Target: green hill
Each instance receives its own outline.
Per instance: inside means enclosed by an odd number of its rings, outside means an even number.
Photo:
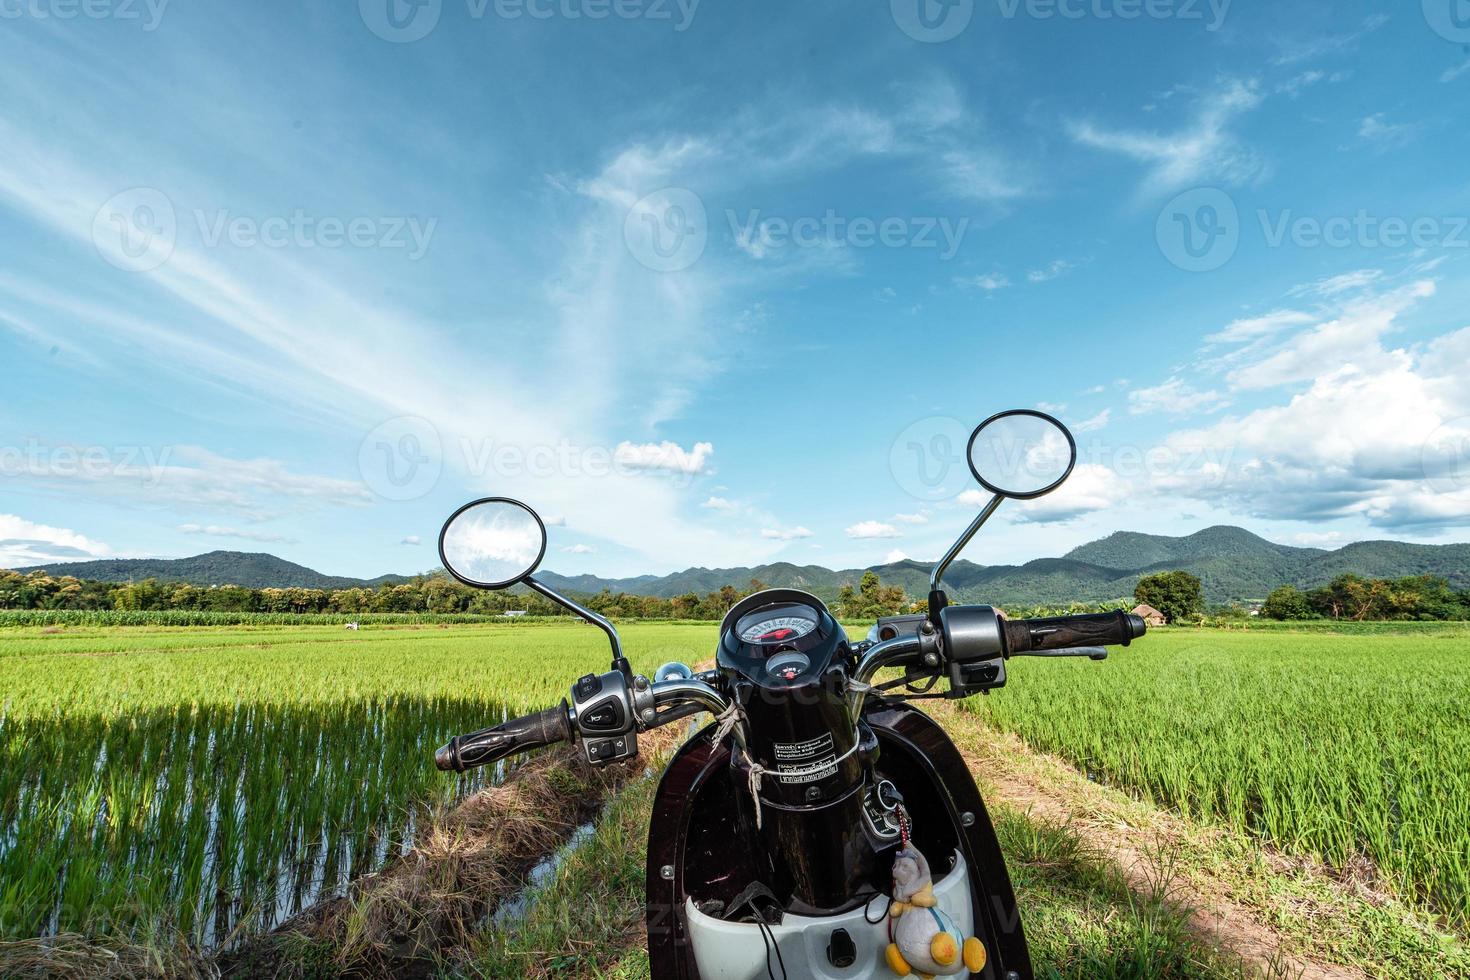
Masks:
[[[109,582],[139,581],[150,578],[168,582],[184,582],[200,586],[231,585],[253,588],[281,587],[340,589],[359,587],[374,587],[385,582],[397,583],[409,580],[407,576],[387,575],[369,580],[326,575],[269,554],[226,551],[216,551],[191,557],[176,559],[106,559],[19,568],[20,573],[41,570],[53,574]]]

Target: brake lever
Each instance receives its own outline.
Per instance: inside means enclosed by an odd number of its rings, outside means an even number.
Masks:
[[[1029,651],[1011,654],[1011,658],[1020,657],[1041,657],[1045,658],[1086,657],[1094,661],[1102,661],[1108,658],[1108,649],[1103,646],[1087,646],[1038,651]]]

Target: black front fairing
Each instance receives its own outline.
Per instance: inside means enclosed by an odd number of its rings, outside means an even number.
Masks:
[[[749,791],[735,770],[729,745],[712,742],[713,725],[687,741],[665,772],[654,805],[648,847],[647,884],[647,927],[652,980],[697,980],[700,976],[690,945],[684,910],[686,899],[710,915],[720,916],[753,882],[763,884],[781,900],[787,912],[809,915],[782,885],[780,841],[755,828]],[[961,854],[969,866],[975,931],[991,955],[980,978],[1002,980],[1010,975],[1029,980],[1033,975],[1010,881],[981,797],[963,760],[941,727],[910,705],[871,698],[864,716],[864,728],[875,739],[873,777],[893,781],[914,816],[913,839],[920,850],[934,858],[936,878],[949,870],[941,855]],[[766,828],[776,813],[777,823],[839,852],[855,833],[852,815],[840,804],[804,813],[764,808]],[[848,882],[858,903],[890,888],[893,847],[877,850],[877,866],[868,869],[865,882]],[[810,862],[811,872],[840,877],[846,872],[837,854],[824,853]]]
[[[861,784],[863,765],[855,750],[858,734],[848,714],[846,680],[853,656],[845,632],[816,597],[796,590],[768,590],[745,599],[730,611],[722,626],[717,662],[727,692],[740,703],[746,716],[749,754],[766,772],[761,782],[763,799],[779,807],[809,807],[833,804],[853,792]],[[744,641],[737,626],[765,613],[782,620],[803,609],[817,625],[808,633],[763,644]],[[772,670],[771,665],[796,661],[801,668],[784,676]]]

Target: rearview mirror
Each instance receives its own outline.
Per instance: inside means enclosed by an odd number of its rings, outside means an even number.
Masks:
[[[999,413],[980,424],[971,434],[967,449],[969,467],[976,480],[994,496],[930,572],[930,616],[938,626],[937,614],[945,600],[940,588],[945,571],[1006,499],[1030,500],[1052,492],[1070,476],[1077,459],[1077,448],[1072,434],[1060,421],[1039,411],[1020,409]]]
[[[458,580],[473,587],[488,589],[503,589],[522,581],[535,571],[544,557],[547,541],[545,526],[537,514],[523,503],[507,498],[485,498],[463,506],[452,515],[444,525],[439,538],[439,552],[445,569]]]
[[[469,503],[455,511],[444,525],[439,535],[439,553],[445,569],[460,582],[476,588],[496,590],[520,584],[569,610],[602,630],[608,637],[613,655],[612,667],[632,680],[632,669],[624,655],[616,629],[609,620],[572,599],[562,595],[532,576],[544,558],[547,545],[547,530],[539,515],[527,505],[509,498],[491,497]]]
[[[1055,418],[1034,410],[1013,410],[993,416],[975,429],[969,441],[968,454],[970,470],[979,483],[995,495],[1028,501],[1056,490],[1070,475],[1077,461],[1076,443],[1068,429]]]

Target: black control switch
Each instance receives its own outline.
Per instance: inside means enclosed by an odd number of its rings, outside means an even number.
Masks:
[[[827,949],[827,956],[831,964],[836,968],[843,969],[852,966],[856,959],[857,950],[854,941],[845,929],[837,929],[832,934]]]

